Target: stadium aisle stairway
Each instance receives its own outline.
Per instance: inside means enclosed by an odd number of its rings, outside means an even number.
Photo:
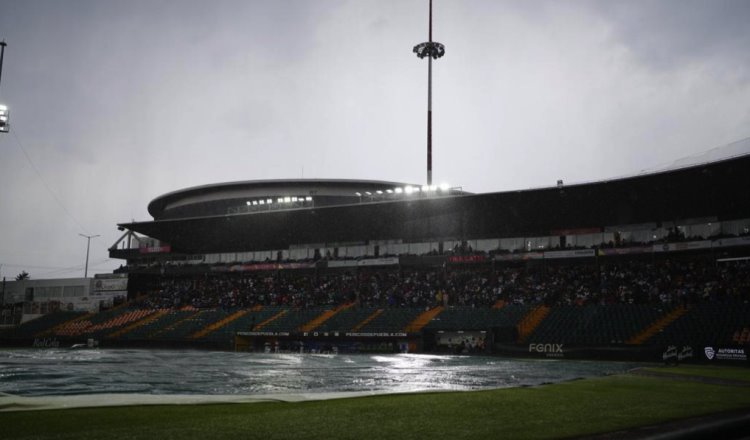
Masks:
[[[335,332],[335,331],[350,332],[354,330],[359,324],[364,322],[369,317],[376,313],[378,308],[353,306],[349,308],[341,311],[323,323],[315,329],[315,331],[324,332]]]
[[[312,331],[327,321],[340,312],[349,308],[352,307],[353,303],[348,303],[325,311],[311,321],[305,324],[300,327],[300,331],[304,332],[308,332]]]
[[[655,321],[650,325],[634,336],[627,341],[627,344],[632,345],[640,345],[644,342],[652,337],[662,330],[674,321],[684,315],[687,311],[686,307],[680,306],[674,309],[670,312]]]
[[[186,318],[192,315],[195,312],[191,310],[178,310],[164,309],[165,313],[148,322],[145,322],[141,325],[134,328],[127,332],[123,333],[120,337],[121,339],[130,340],[148,340],[165,329]]]
[[[249,308],[237,311],[226,317],[216,322],[210,324],[192,335],[191,336],[192,339],[197,339],[205,337],[208,334],[220,328],[225,326],[231,322],[242,317],[250,312]]]
[[[391,308],[385,309],[366,324],[359,329],[360,332],[369,333],[379,333],[400,332],[419,315],[424,311],[420,308]]]
[[[55,328],[89,315],[85,312],[61,311],[52,314],[41,316],[35,319],[26,322],[15,328],[3,332],[3,336],[14,338],[21,338],[44,337],[52,335]]]
[[[527,314],[519,323],[517,327],[518,333],[518,342],[525,342],[529,335],[531,334],[550,312],[550,308],[544,305],[540,305]]]
[[[263,331],[280,332],[294,332],[299,330],[301,326],[323,313],[327,309],[323,308],[311,308],[309,309],[288,309],[286,313],[273,320],[264,325]]]
[[[267,325],[275,320],[276,320],[280,318],[288,312],[288,310],[284,309],[282,309],[272,316],[266,319],[255,325],[255,326],[251,329],[255,331],[259,331],[262,329]]]
[[[135,329],[143,326],[161,317],[168,312],[167,310],[161,309],[154,313],[146,316],[142,319],[120,329],[108,335],[107,338],[114,339],[121,337],[122,335]]]
[[[372,313],[366,318],[358,324],[353,327],[352,332],[357,332],[359,331],[370,322],[375,319],[384,312],[384,309],[378,309]]]
[[[643,343],[649,345],[703,345],[710,346],[716,344],[732,345],[734,334],[738,328],[745,327],[750,320],[750,303],[740,302],[729,302],[725,303],[715,303],[696,305],[691,307],[681,316],[673,321],[662,330]]]
[[[414,333],[418,332],[427,325],[427,324],[444,310],[444,307],[438,306],[431,309],[427,310],[419,315],[410,323],[403,329],[407,333]]]

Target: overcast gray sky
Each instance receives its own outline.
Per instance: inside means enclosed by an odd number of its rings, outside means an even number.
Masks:
[[[82,276],[87,243],[78,233],[103,235],[92,241],[90,273],[111,271],[120,261],[107,261],[107,248],[120,236],[115,223],[150,219],[145,206],[159,194],[191,186],[249,179],[320,178],[379,179],[420,183],[425,181],[426,62],[413,55],[412,46],[427,39],[427,0],[206,1],[0,0],[0,38],[7,41],[0,100],[11,108],[12,133],[0,135],[0,272],[9,279],[25,269],[35,278]],[[629,175],[750,136],[750,0],[562,1],[434,0],[434,39],[446,45],[446,56],[434,63],[434,179],[477,192],[510,190]]]

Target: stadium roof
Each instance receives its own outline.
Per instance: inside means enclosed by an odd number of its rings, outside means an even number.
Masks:
[[[718,220],[750,217],[750,197],[746,194],[750,184],[750,154],[733,158],[679,169],[599,182],[530,190],[440,197],[412,197],[339,205],[302,207],[295,209],[178,218],[121,224],[125,228],[169,243],[175,252],[225,252],[257,250],[284,249],[294,244],[359,242],[394,239],[421,241],[446,238],[469,239],[554,235],[553,231],[598,228],[630,224],[672,222],[685,219],[712,218]],[[351,191],[349,185],[361,181],[327,181]]]

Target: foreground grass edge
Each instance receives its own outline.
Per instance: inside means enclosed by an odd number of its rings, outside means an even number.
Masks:
[[[615,431],[741,408],[750,408],[750,393],[736,387],[660,378],[619,375],[534,387],[465,392],[401,394],[293,403],[265,402],[245,404],[233,404],[108,407],[0,413],[0,425],[7,438],[17,439],[38,438],[188,438],[262,438],[269,439],[296,438],[365,439],[392,436],[396,438],[449,438],[453,439],[510,438],[557,438]]]

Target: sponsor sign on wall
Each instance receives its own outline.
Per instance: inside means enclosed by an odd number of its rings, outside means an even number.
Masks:
[[[139,251],[142,254],[167,253],[171,252],[171,246],[169,245],[165,245],[161,246],[141,247],[140,246]]]
[[[128,282],[128,278],[121,278],[109,279],[103,278],[105,279],[95,279],[94,284],[94,291],[100,292],[105,291],[127,291]]]
[[[706,357],[709,361],[718,360],[743,361],[747,361],[747,354],[745,348],[718,348],[714,349],[714,347],[709,346],[704,348],[704,353]]]
[[[560,358],[564,357],[563,344],[537,343],[530,343],[528,348],[529,353],[538,353],[543,354],[547,357],[555,357]]]
[[[315,267],[315,263],[260,263],[256,264],[235,265],[228,267],[212,267],[211,270],[215,272],[232,272],[255,271],[267,271],[289,269],[307,269]]]
[[[544,253],[544,258],[547,259],[577,258],[595,257],[595,251],[592,249],[584,249],[582,250],[571,250],[553,251],[549,251]]]
[[[485,255],[454,255],[448,257],[447,260],[450,263],[462,264],[467,263],[480,263],[486,261]]]
[[[527,260],[544,259],[544,252],[526,252],[524,253],[508,254],[496,255],[494,260],[501,261],[506,261]]]

